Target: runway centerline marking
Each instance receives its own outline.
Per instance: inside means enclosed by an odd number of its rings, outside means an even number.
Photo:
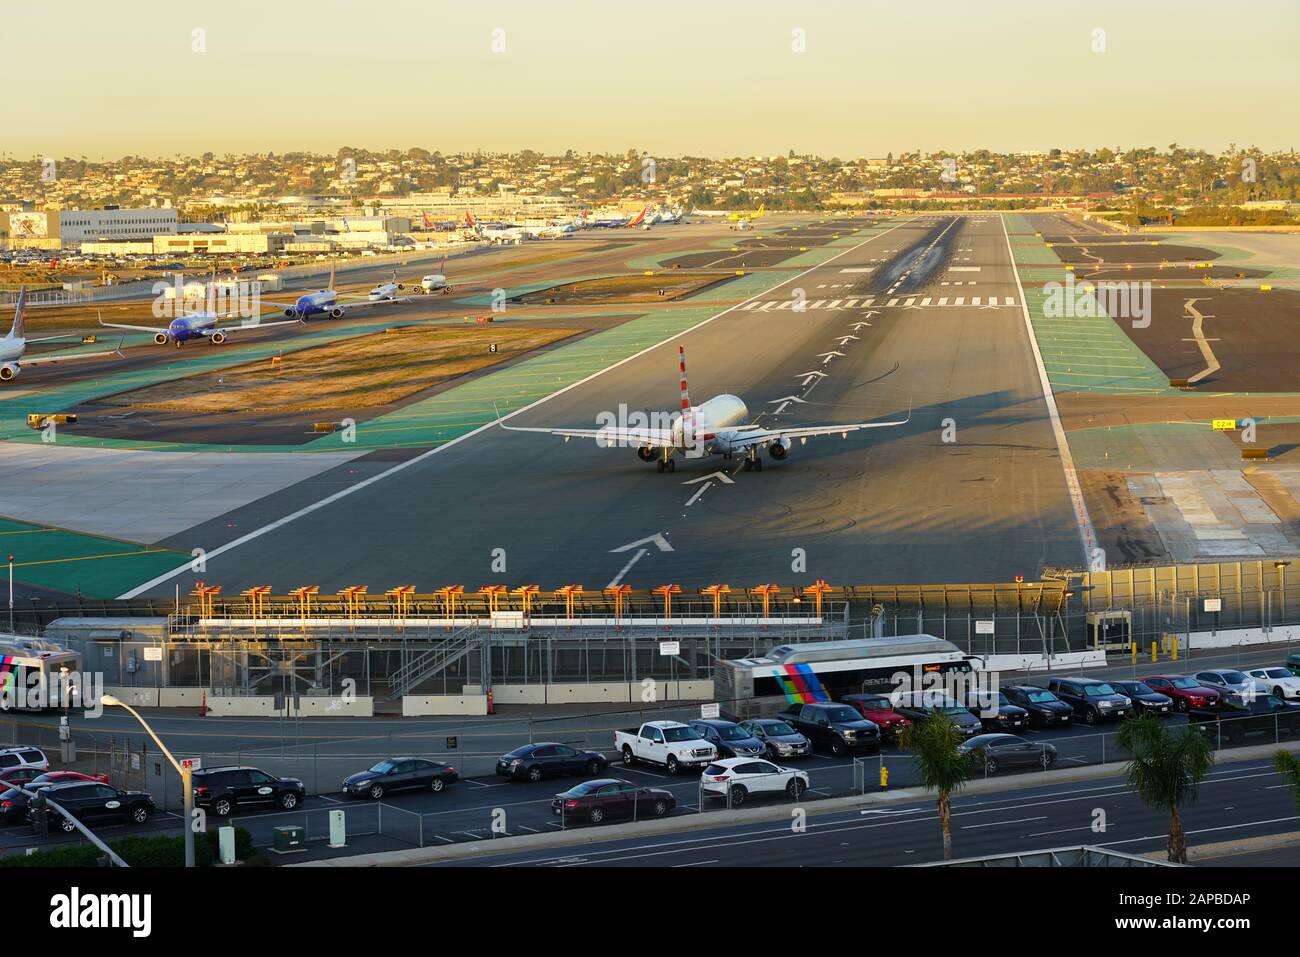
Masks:
[[[508,414],[500,420],[496,419],[356,483],[206,552],[205,560],[210,561],[247,543],[279,529],[298,519],[314,513],[348,496],[429,459],[439,453],[496,426],[498,422],[524,413],[693,332],[724,316],[789,284],[880,238],[912,220],[902,220],[817,264],[668,337]],[[134,598],[191,569],[192,558],[171,571],[158,576],[118,596],[119,600]]]

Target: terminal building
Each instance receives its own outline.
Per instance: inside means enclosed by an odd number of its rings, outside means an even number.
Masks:
[[[103,209],[81,210],[53,210],[0,212],[0,246],[19,248],[56,249],[80,246],[84,242],[113,241],[150,241],[157,235],[175,235],[178,231],[178,213],[173,208],[144,208],[128,209],[108,207]]]

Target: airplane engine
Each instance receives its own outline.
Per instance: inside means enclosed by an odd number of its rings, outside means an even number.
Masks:
[[[4,363],[0,368],[0,381],[6,382],[11,381],[17,377],[20,373],[20,366],[16,363]]]
[[[209,337],[209,341],[214,345],[221,345],[226,339],[225,333],[215,332]]]
[[[337,319],[344,317],[344,310],[340,308],[335,308],[330,311],[331,317]]]
[[[781,460],[787,457],[788,451],[792,444],[791,438],[783,437],[778,439],[769,445],[769,455],[775,460]]]
[[[284,315],[289,318],[295,317],[297,311],[292,307],[284,309]]]
[[[653,449],[649,447],[639,447],[637,450],[638,457],[644,462],[649,462],[655,459],[655,453]]]
[[[159,345],[166,345],[168,342],[168,337],[166,333],[158,333],[153,338],[155,343]]]

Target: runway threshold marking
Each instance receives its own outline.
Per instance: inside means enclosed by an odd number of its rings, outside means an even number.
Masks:
[[[329,506],[354,493],[418,464],[495,426],[499,420],[494,420],[356,483],[206,552],[205,558],[209,561],[295,521]],[[840,251],[822,262],[812,266],[712,315],[645,348],[504,416],[502,420],[512,418],[547,402],[691,333],[726,315],[815,271],[895,230],[911,220],[901,220],[892,226]],[[119,600],[137,597],[183,573],[192,566],[188,557],[185,562],[171,571],[155,577],[118,596]]]

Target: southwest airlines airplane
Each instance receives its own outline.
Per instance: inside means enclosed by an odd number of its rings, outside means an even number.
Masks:
[[[762,470],[762,461],[758,453],[766,447],[771,457],[778,461],[785,458],[795,438],[802,442],[811,437],[834,434],[845,436],[851,431],[903,425],[910,421],[910,410],[906,419],[896,421],[772,429],[765,429],[751,423],[746,404],[737,396],[724,394],[711,398],[698,407],[689,402],[683,346],[679,348],[681,412],[673,417],[669,428],[636,427],[560,428],[512,427],[497,419],[501,428],[510,431],[543,433],[570,438],[594,438],[603,446],[636,447],[639,458],[645,462],[656,460],[658,472],[675,472],[674,455],[680,453],[687,459],[717,454],[729,459],[738,454],[745,455],[744,470]]]

